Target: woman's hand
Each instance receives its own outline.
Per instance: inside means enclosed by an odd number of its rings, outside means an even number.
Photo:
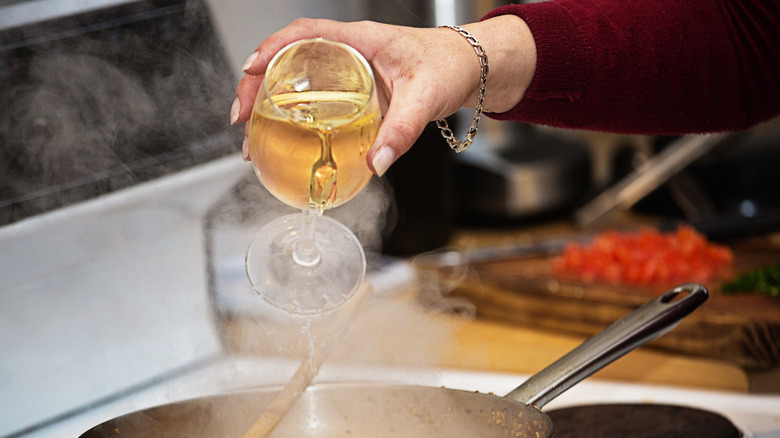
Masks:
[[[479,60],[472,47],[464,37],[449,29],[439,28],[427,29],[397,26],[366,21],[345,23],[328,20],[299,19],[267,38],[247,60],[243,67],[245,74],[237,87],[236,98],[231,109],[231,123],[245,122],[249,119],[254,99],[262,82],[265,70],[272,57],[287,44],[302,39],[320,37],[345,43],[359,51],[373,67],[384,120],[367,157],[369,168],[379,176],[385,173],[391,164],[411,147],[429,122],[449,116],[463,106],[476,104],[480,73]],[[501,112],[509,110],[519,102],[533,74],[536,59],[519,59],[528,48],[519,42],[532,42],[524,22],[515,16],[503,16],[465,26],[482,44],[488,56],[490,69],[483,109],[487,112]],[[530,72],[512,68],[519,62],[525,67],[532,66]],[[246,136],[243,147],[244,158],[249,160]]]

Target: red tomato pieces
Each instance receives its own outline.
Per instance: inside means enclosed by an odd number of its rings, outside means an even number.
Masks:
[[[613,231],[604,232],[598,235],[587,245],[572,243],[567,245],[560,256],[553,261],[554,274],[567,277],[574,277],[582,281],[618,284],[654,285],[666,286],[689,282],[705,283],[712,280],[718,272],[730,267],[734,258],[730,248],[708,242],[706,238],[690,226],[680,226],[675,232],[662,233],[654,229],[646,228],[632,233]]]

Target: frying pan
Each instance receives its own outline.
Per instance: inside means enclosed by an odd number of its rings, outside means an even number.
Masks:
[[[645,344],[667,332],[708,298],[707,288],[697,284],[685,284],[669,290],[608,327],[526,381],[504,397],[488,394],[434,387],[368,384],[335,384],[311,386],[280,423],[272,437],[449,437],[492,437],[539,438],[552,436],[554,427],[549,417],[539,409],[572,386],[628,352]],[[242,437],[275,398],[277,388],[233,393],[195,399],[156,407],[121,416],[98,425],[82,434],[81,438],[120,437]]]

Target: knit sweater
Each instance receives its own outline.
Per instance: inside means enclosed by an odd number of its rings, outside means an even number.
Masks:
[[[496,119],[521,121],[558,127],[642,134],[679,134],[742,130],[780,114],[780,0],[698,0],[694,1],[634,0],[558,0],[548,2],[502,6],[484,18],[505,14],[516,14],[526,22],[534,36],[537,52],[537,65],[534,77],[521,102],[508,112],[488,115]]]

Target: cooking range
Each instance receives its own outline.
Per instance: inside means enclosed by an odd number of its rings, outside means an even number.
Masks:
[[[699,435],[702,423],[674,423],[661,434],[639,436],[731,436],[735,428],[746,437],[779,437],[780,433],[779,397],[749,395],[630,384],[592,380],[581,383],[548,405],[545,411],[549,413],[561,433],[576,428],[579,433],[559,436],[577,436],[582,437],[601,436],[606,427],[590,430],[584,424],[593,425],[598,417],[591,417],[590,424],[567,418],[567,408],[586,409],[600,408],[604,404],[628,408],[630,413],[612,417],[612,430],[631,430],[638,422],[647,418],[646,414],[633,414],[656,406],[669,407],[678,414],[654,412],[654,424],[662,423],[667,418],[684,418],[685,411],[711,416],[716,413],[719,422],[718,426],[723,435]],[[223,359],[126,396],[23,436],[46,438],[50,437],[77,436],[100,422],[137,410],[185,399],[264,386],[269,382],[279,382],[291,375],[298,364],[282,360],[263,360],[233,357]],[[325,366],[317,380],[318,384],[346,381],[365,383],[376,382],[433,386],[502,394],[512,389],[527,376],[450,370],[353,367],[333,365]],[[611,436],[633,436],[615,434]]]

